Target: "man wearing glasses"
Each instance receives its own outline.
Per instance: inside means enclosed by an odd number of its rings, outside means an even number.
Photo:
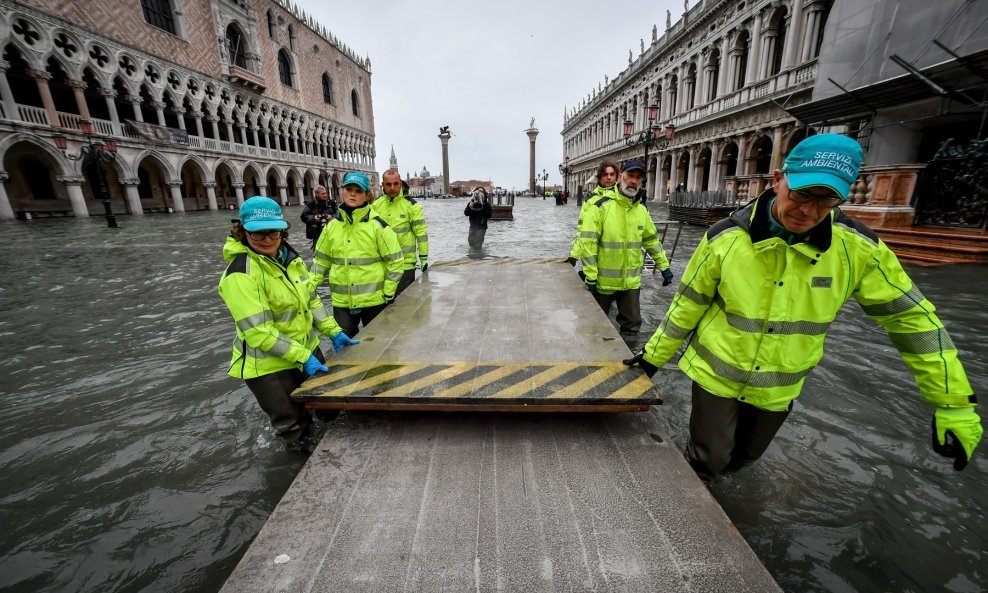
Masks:
[[[962,470],[983,435],[975,397],[951,339],[934,312],[934,308],[907,275],[893,253],[871,229],[836,208],[845,201],[862,165],[863,151],[854,139],[834,134],[820,134],[801,141],[787,157],[782,169],[774,171],[773,185],[748,204],[709,228],[682,275],[682,282],[662,322],[644,349],[625,364],[641,366],[650,377],[689,339],[678,365],[693,381],[689,440],[684,454],[698,473],[711,477],[736,470],[760,458],[788,416],[808,374],[822,358],[826,332],[845,302],[853,296],[863,310],[884,328],[914,374],[922,396],[934,406],[932,445],[936,453],[953,459],[955,470]]]

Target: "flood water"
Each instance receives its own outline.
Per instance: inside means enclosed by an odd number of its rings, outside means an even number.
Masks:
[[[5,223],[0,258],[0,402],[0,592],[217,592],[306,459],[283,449],[244,384],[225,375],[234,326],[215,288],[225,266],[220,253],[232,211],[120,218],[121,229],[107,229],[102,218]],[[826,360],[810,376],[792,415],[761,462],[711,486],[711,491],[772,574],[787,592],[980,592],[988,586],[988,446],[984,446],[961,474],[930,450],[931,407],[921,399],[911,375],[886,336],[852,301],[829,334]],[[915,281],[936,306],[963,358],[976,393],[988,398],[988,265],[909,269]],[[517,199],[514,222],[490,222],[482,257],[566,257],[578,214],[575,202],[559,208],[550,200]],[[464,201],[424,201],[434,262],[468,256]],[[672,363],[655,376],[667,404],[653,410],[679,448],[685,445],[689,412],[689,381]],[[646,274],[642,294],[643,344],[659,322],[674,292],[661,287],[661,277]],[[683,231],[672,266],[678,277],[704,230],[689,226]],[[295,224],[295,245],[309,258],[296,206],[285,213]],[[667,217],[663,207],[652,207],[655,220]]]

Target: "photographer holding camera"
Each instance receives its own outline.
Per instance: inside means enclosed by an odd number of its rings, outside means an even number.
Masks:
[[[301,215],[301,220],[306,226],[306,238],[311,240],[313,248],[326,224],[331,220],[336,217],[338,213],[338,209],[337,205],[334,201],[329,199],[327,190],[323,185],[318,185],[315,189],[313,201],[306,203]]]

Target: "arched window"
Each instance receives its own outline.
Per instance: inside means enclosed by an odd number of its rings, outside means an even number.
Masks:
[[[322,87],[324,102],[327,104],[334,105],[333,96],[333,91],[332,80],[328,73],[324,73],[322,77]]]
[[[287,86],[293,86],[293,80],[290,61],[286,51],[282,48],[278,53],[278,64],[279,76],[281,83]]]
[[[359,102],[359,97],[355,88],[351,92],[351,102],[352,112],[355,117],[360,117]]]
[[[170,0],[141,0],[141,4],[145,21],[151,25],[166,31],[172,34],[176,34],[173,12]]]
[[[272,12],[269,8],[266,13],[268,33],[270,38],[276,38],[275,20]]]
[[[295,33],[293,28],[290,24],[287,28],[289,42],[289,46],[292,51],[297,51],[296,38]]]
[[[226,39],[228,47],[230,64],[241,68],[246,69],[246,64],[244,48],[244,39],[239,30],[232,24],[227,27],[226,34]]]

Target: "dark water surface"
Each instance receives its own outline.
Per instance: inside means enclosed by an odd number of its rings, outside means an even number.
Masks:
[[[215,289],[225,266],[220,252],[231,212],[121,218],[122,229],[108,230],[101,218],[5,223],[0,258],[0,398],[0,592],[214,592],[221,586],[306,459],[277,443],[266,419],[242,383],[225,375],[234,326]],[[762,461],[710,489],[786,592],[980,592],[988,587],[988,447],[960,474],[929,450],[931,408],[919,396],[912,377],[883,332],[851,303],[829,334],[826,361],[812,373],[791,417]],[[915,281],[933,302],[962,354],[976,393],[988,398],[988,265],[909,269]],[[514,222],[491,222],[482,257],[566,257],[578,214],[575,203],[557,208],[551,201],[519,199]],[[434,262],[468,256],[467,227],[462,201],[425,201]],[[677,445],[685,445],[689,405],[689,381],[670,364],[655,377],[667,404],[654,410]],[[661,318],[674,291],[647,274],[643,290],[643,344]],[[686,227],[672,265],[678,276],[700,238],[702,229]],[[296,223],[296,244],[309,256]],[[301,209],[289,208],[286,216],[296,221]],[[654,207],[654,218],[665,218],[664,208]]]

